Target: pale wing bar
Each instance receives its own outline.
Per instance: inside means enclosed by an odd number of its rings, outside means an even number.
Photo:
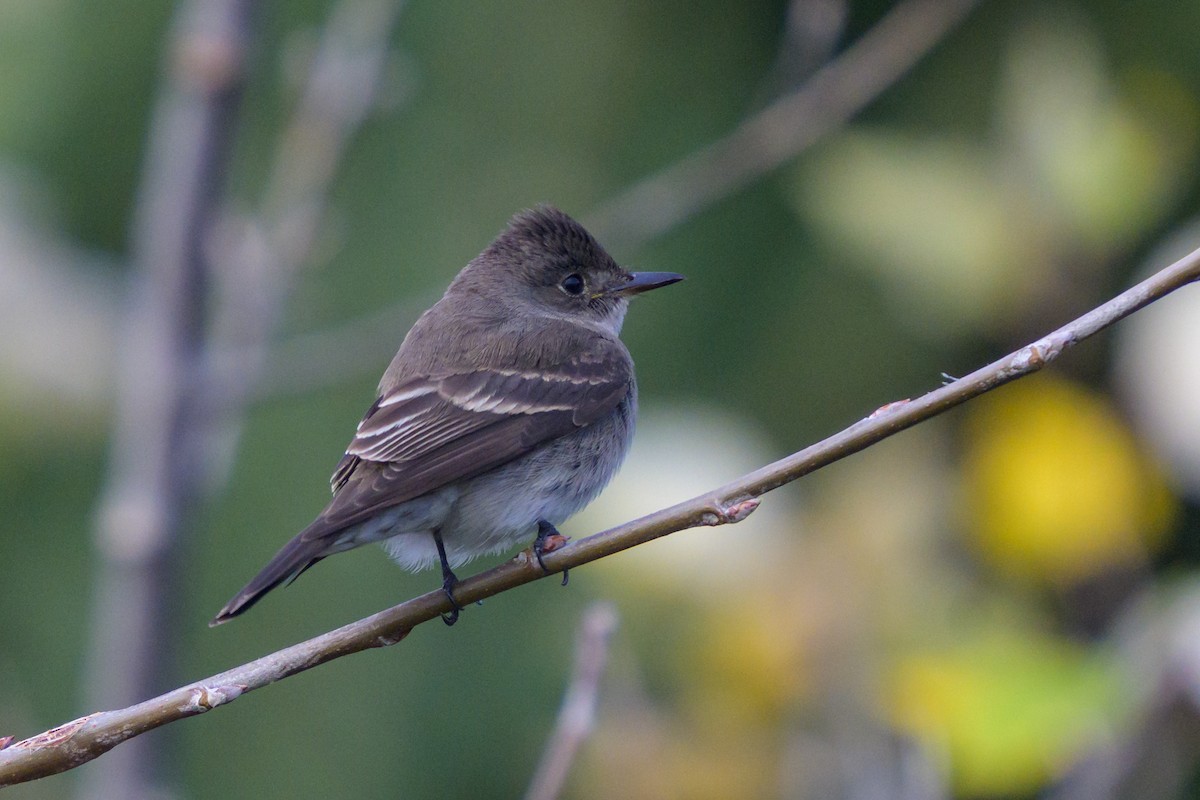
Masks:
[[[361,424],[346,453],[371,461],[382,462],[409,462],[472,432],[484,428],[510,416],[569,411],[581,426],[593,419],[591,407],[599,400],[601,405],[611,407],[604,384],[612,384],[611,376],[525,373],[501,371],[481,371],[447,376],[417,385],[410,383],[383,397]]]
[[[480,372],[449,376],[425,382],[438,388],[435,392],[418,391],[411,382],[377,402],[360,425],[359,430],[333,476],[336,498],[303,536],[317,539],[365,519],[381,510],[485,472],[532,451],[539,443],[576,431],[614,409],[631,390],[632,376],[625,370],[604,377],[584,363],[578,375]],[[387,403],[392,395],[405,395],[403,400]],[[471,405],[497,410],[470,410]],[[501,414],[500,408],[515,409]]]

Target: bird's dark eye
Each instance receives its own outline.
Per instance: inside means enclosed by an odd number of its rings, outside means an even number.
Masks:
[[[560,285],[565,292],[571,295],[580,295],[584,290],[585,286],[583,278],[579,274],[573,273],[563,279]]]

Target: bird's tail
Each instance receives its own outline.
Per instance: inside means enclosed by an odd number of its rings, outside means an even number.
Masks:
[[[209,623],[210,627],[224,623],[247,610],[267,593],[281,584],[292,581],[311,566],[324,557],[328,542],[311,538],[305,539],[305,530],[289,541],[249,583],[233,597]]]

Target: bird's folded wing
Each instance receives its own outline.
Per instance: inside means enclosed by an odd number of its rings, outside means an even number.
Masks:
[[[457,481],[475,476],[526,454],[542,443],[578,430],[610,413],[630,391],[632,374],[623,361],[575,362],[558,371],[483,370],[408,381],[377,400],[359,426],[356,434],[331,480],[336,495],[314,532],[314,537],[360,522],[382,509],[420,496]]]

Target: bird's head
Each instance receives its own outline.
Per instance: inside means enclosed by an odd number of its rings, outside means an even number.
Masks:
[[[510,313],[531,313],[572,319],[600,325],[615,333],[619,332],[630,298],[637,294],[682,280],[682,275],[666,272],[631,272],[621,267],[577,221],[552,206],[540,206],[514,216],[504,231],[456,279],[451,289],[489,298],[509,309]]]

